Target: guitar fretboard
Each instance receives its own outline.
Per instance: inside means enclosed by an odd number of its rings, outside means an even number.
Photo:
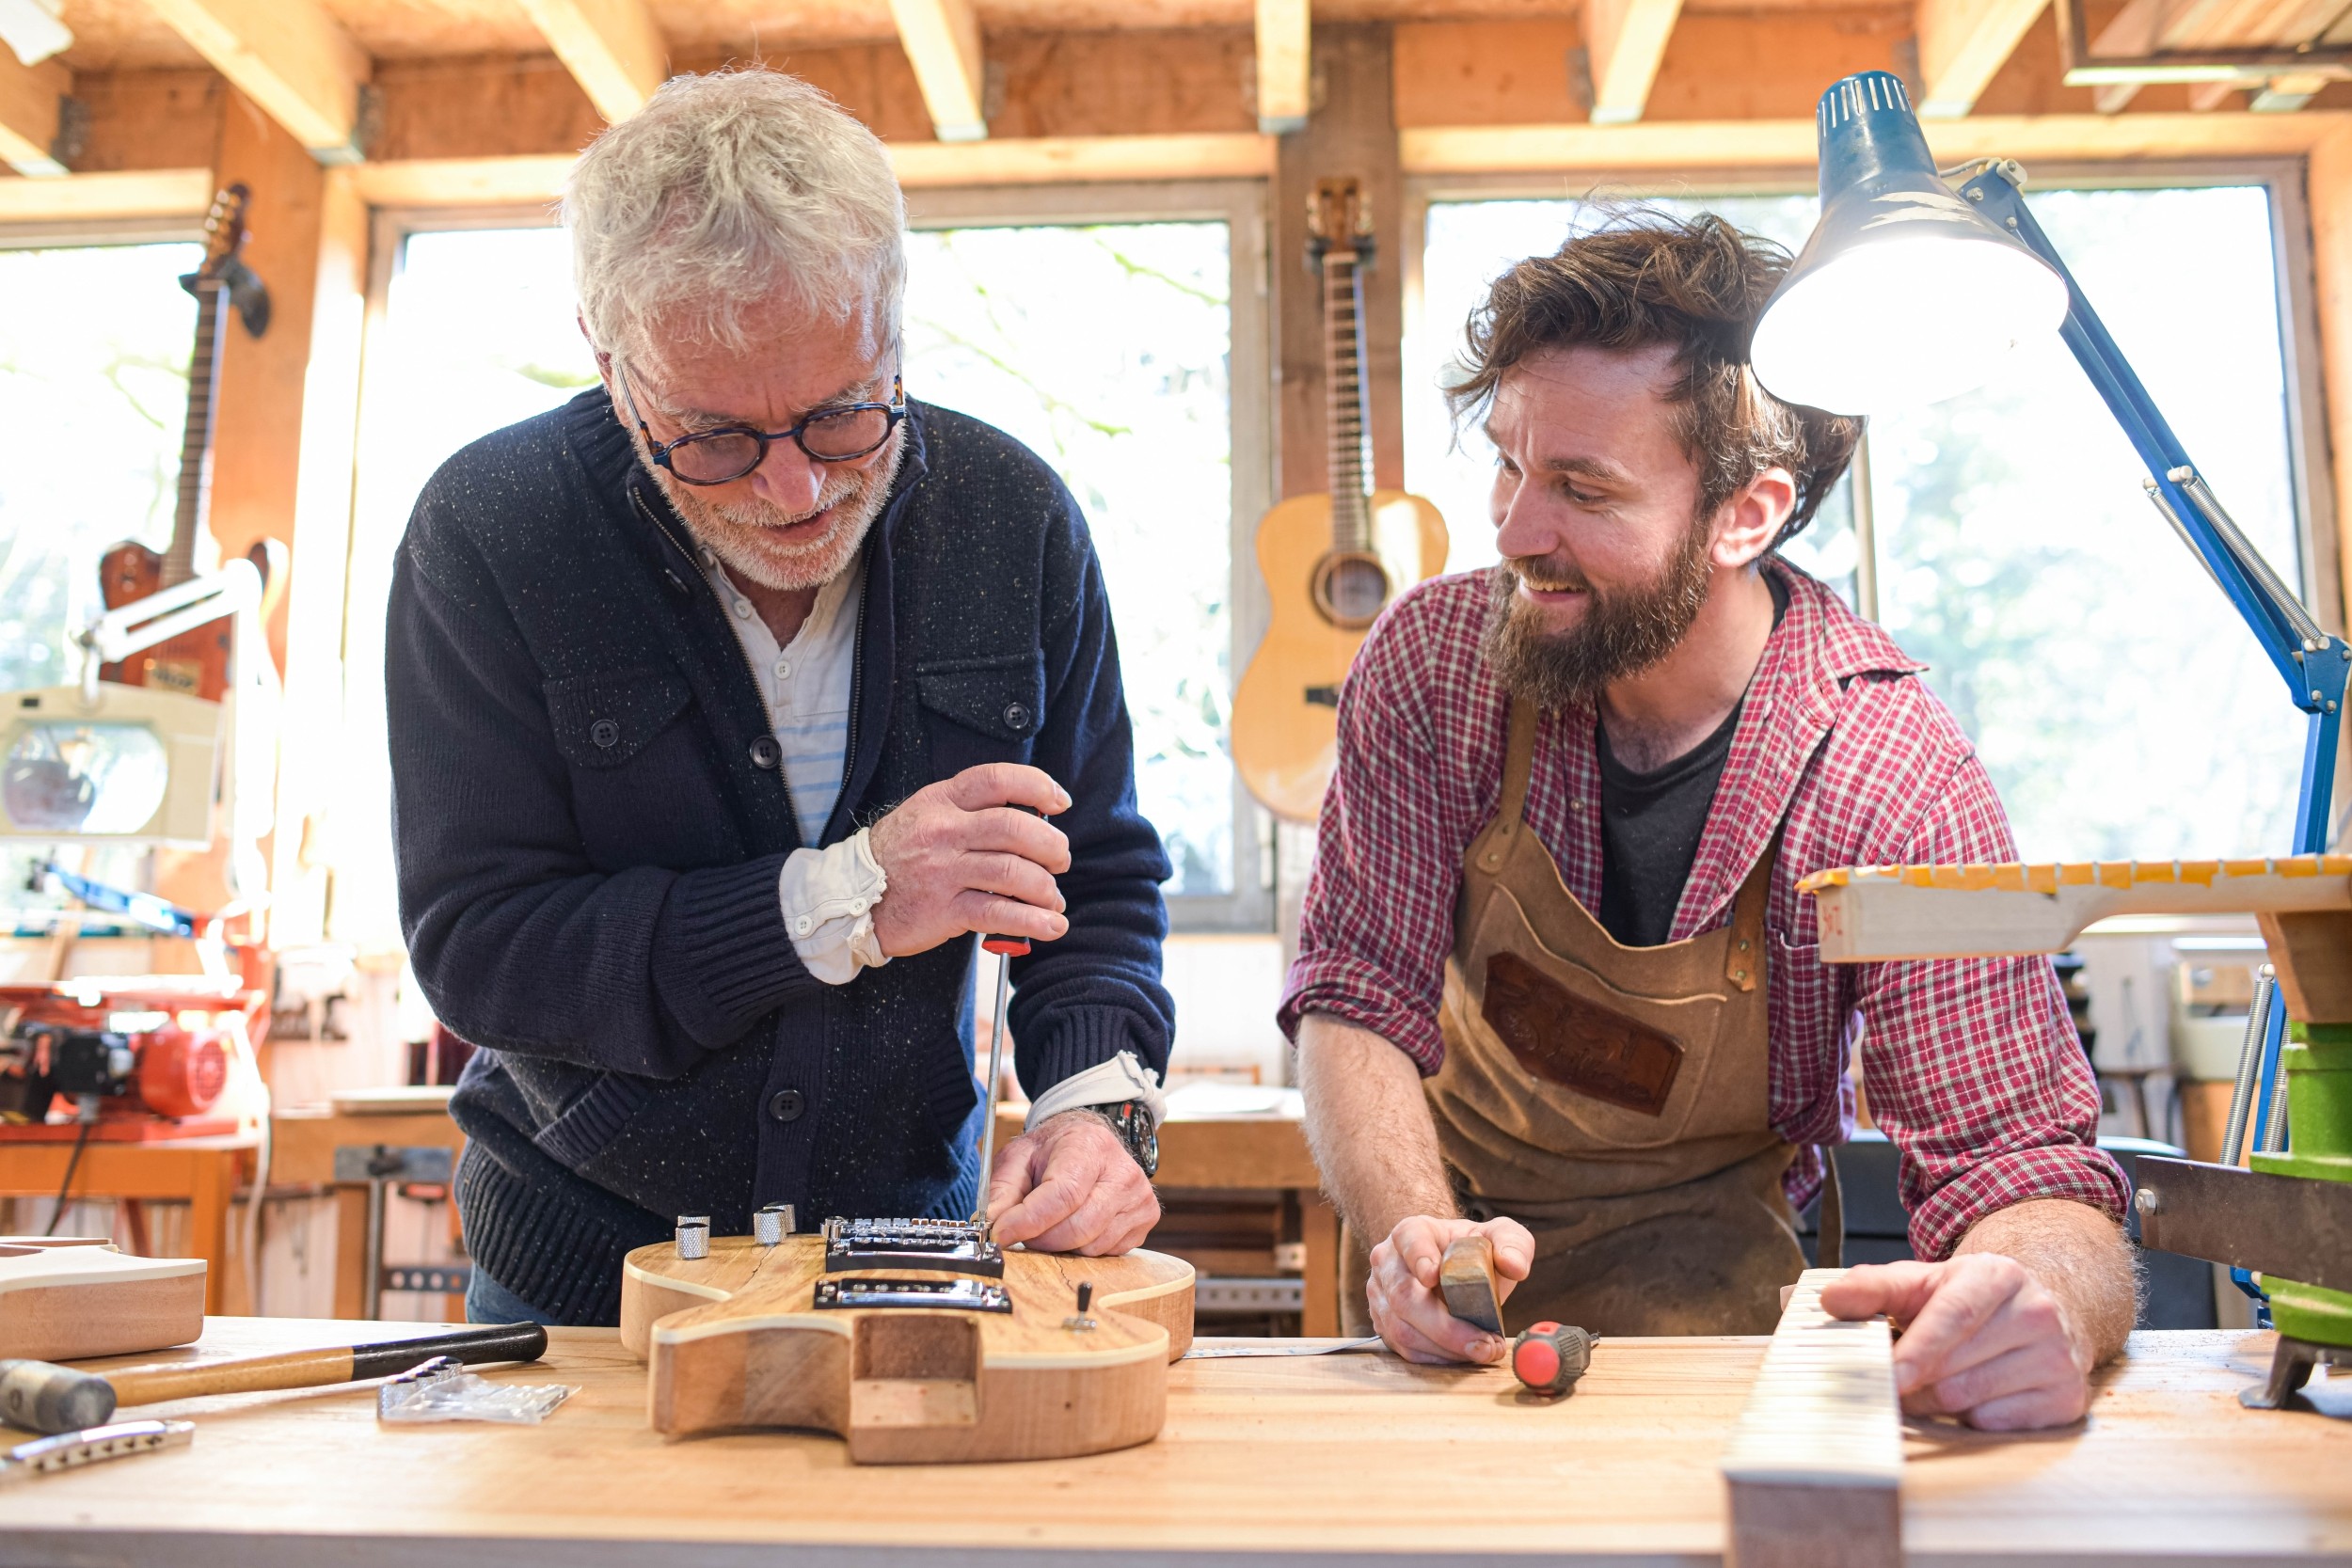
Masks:
[[[162,586],[170,587],[195,577],[195,543],[207,513],[211,474],[210,422],[219,377],[219,327],[221,315],[229,307],[229,292],[218,279],[201,278],[192,285],[199,311],[190,374],[173,531],[162,567]]]
[[[1327,419],[1329,445],[1329,488],[1334,550],[1343,553],[1368,550],[1370,534],[1368,511],[1369,469],[1365,447],[1364,363],[1361,268],[1357,251],[1334,249],[1323,257],[1322,271],[1325,297]]]
[[[1783,1312],[1721,1467],[1734,1483],[1799,1486],[1895,1488],[1899,1482],[1902,1450],[1900,1414],[1891,1364],[1891,1330],[1883,1318],[1851,1323],[1831,1317],[1820,1306],[1820,1290],[1842,1275],[1842,1269],[1806,1269]]]

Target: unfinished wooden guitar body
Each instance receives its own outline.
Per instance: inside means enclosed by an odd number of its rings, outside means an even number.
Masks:
[[[622,1302],[623,1343],[648,1365],[649,1424],[669,1436],[761,1425],[817,1428],[844,1437],[854,1463],[882,1464],[1043,1459],[1104,1451],[1151,1441],[1165,1421],[1167,1367],[1191,1344],[1195,1275],[1183,1259],[1140,1250],[1117,1258],[1082,1258],[950,1243],[931,1255],[871,1244],[875,1221],[863,1235],[835,1220],[824,1235],[788,1235],[771,1246],[744,1237],[712,1239],[706,1257],[686,1259],[671,1243],[636,1249],[626,1258]],[[943,1237],[968,1228],[916,1221]],[[1089,1307],[1079,1312],[1079,1285],[1091,1286]]]
[[[189,1342],[202,1334],[207,1264],[201,1259],[140,1258],[122,1254],[102,1240],[0,1237],[0,1358],[56,1360],[142,1352]]]

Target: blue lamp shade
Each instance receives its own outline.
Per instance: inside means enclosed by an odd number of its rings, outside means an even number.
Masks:
[[[1941,179],[1899,77],[1870,71],[1843,78],[1823,95],[1818,108],[1820,214],[1806,245],[1767,305],[1754,336],[1751,361],[1759,382],[1782,401],[1862,417],[1953,396],[1990,380],[2017,344],[2056,330],[2068,310],[2068,292],[2060,276]]]

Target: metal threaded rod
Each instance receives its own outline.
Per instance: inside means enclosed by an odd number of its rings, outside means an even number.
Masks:
[[[2284,1069],[2282,1044],[2280,1066],[2274,1079],[2266,1120],[2258,1148],[2262,1152],[2280,1152],[2285,1149],[2288,1139],[2288,1105],[2290,1076]]]
[[[2220,1153],[2220,1164],[2236,1166],[2242,1159],[2244,1141],[2267,1031],[2268,1013],[2275,989],[2275,970],[2267,963],[2258,970]]]

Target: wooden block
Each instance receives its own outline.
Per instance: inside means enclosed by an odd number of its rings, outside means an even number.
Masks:
[[[1441,1292],[1451,1314],[1496,1335],[1503,1332],[1500,1313],[1501,1290],[1490,1239],[1483,1234],[1468,1234],[1450,1243],[1440,1262],[1439,1280]]]
[[[1899,1568],[1902,1431],[1891,1363],[1891,1330],[1883,1318],[1851,1323],[1832,1318],[1820,1306],[1820,1291],[1844,1270],[1806,1270],[1790,1294],[1722,1465],[1729,1491],[1729,1564],[1745,1568]]]
[[[2305,1023],[2352,1023],[2352,911],[2260,913],[2258,919],[2290,1018]]]
[[[203,1259],[148,1259],[121,1254],[106,1243],[74,1240],[0,1238],[0,1358],[58,1360],[144,1352],[189,1342],[202,1334],[208,1268]]]

